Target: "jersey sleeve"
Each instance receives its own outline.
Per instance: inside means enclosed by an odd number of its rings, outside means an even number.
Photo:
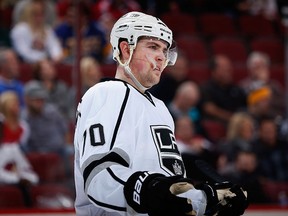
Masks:
[[[129,93],[130,89],[121,82],[119,87],[106,89],[105,85],[89,90],[78,107],[78,117],[75,135],[76,148],[79,150],[79,165],[83,177],[85,194],[87,195],[90,201],[96,205],[109,211],[126,212],[127,206],[123,192],[123,188],[126,181],[133,173],[130,168],[131,155],[133,155],[133,146],[137,135],[132,131],[138,120],[132,115],[127,115],[123,117],[127,109],[127,102],[129,99]]]

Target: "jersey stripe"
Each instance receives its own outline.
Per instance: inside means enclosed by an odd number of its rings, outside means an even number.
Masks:
[[[127,167],[129,167],[129,158],[126,153],[122,150],[117,148],[107,154],[95,155],[92,156],[85,161],[88,163],[83,164],[83,169],[82,167],[83,172],[84,184],[84,189],[86,190],[91,181],[98,173],[114,164],[121,165]]]
[[[127,208],[125,207],[121,207],[112,205],[105,203],[101,203],[103,202],[98,201],[88,194],[87,197],[88,195],[89,199],[99,206],[105,207],[111,209],[119,211],[125,211],[123,212],[127,211]]]
[[[126,87],[127,88],[126,91],[123,103],[122,104],[121,108],[117,121],[113,135],[111,143],[110,150],[113,148],[116,138],[118,130],[120,126],[120,125],[123,115],[128,99],[130,92],[130,90],[127,84],[128,83],[124,83],[124,84]]]
[[[108,173],[114,178],[112,179],[114,179],[118,182],[123,185],[125,184],[125,181],[124,181],[116,176],[112,170],[110,169],[112,168],[107,168]]]

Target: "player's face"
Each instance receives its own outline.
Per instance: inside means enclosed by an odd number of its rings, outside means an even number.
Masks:
[[[149,88],[158,83],[161,75],[166,65],[166,60],[168,48],[167,47],[167,43],[161,40],[153,38],[144,38],[138,42],[131,61],[130,63],[130,67],[138,81],[145,87]]]

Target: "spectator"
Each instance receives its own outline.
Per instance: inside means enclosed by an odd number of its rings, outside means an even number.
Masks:
[[[253,152],[240,150],[236,155],[235,162],[231,164],[223,170],[220,171],[220,174],[224,176],[224,177],[232,182],[243,185],[243,188],[249,192],[249,203],[265,203],[269,202],[269,199],[265,193],[261,184],[261,179],[260,181],[259,174],[258,161],[257,157]]]
[[[0,184],[7,184],[18,185],[21,190],[26,206],[29,207],[33,204],[30,196],[29,189],[31,184],[37,184],[39,180],[38,175],[33,171],[32,167],[27,159],[20,146],[25,144],[29,135],[29,129],[28,125],[24,121],[20,119],[20,105],[19,100],[16,93],[12,91],[7,91],[2,93],[0,97],[0,110],[3,117],[0,123],[1,127],[0,128]]]
[[[270,61],[269,56],[265,54],[260,52],[252,52],[249,56],[247,60],[247,66],[249,74],[247,78],[246,78],[240,82],[240,86],[245,90],[246,94],[249,94],[249,92],[264,85],[269,87],[271,89],[272,93],[273,100],[269,101],[272,103],[272,109],[274,113],[274,114],[281,115],[283,116],[284,112],[285,104],[284,95],[283,93],[284,91],[280,83],[270,78]]]
[[[27,7],[25,9],[23,20],[14,26],[11,31],[11,41],[13,46],[15,50],[19,56],[24,62],[35,63],[41,60],[46,59],[50,59],[55,62],[60,62],[63,57],[63,52],[60,44],[51,26],[45,24],[45,6],[43,1],[32,1],[29,3],[27,3]]]
[[[218,55],[214,57],[212,64],[211,78],[208,82],[203,84],[200,86],[202,95],[201,98],[201,110],[203,113],[203,118],[213,120],[219,121],[225,124],[227,124],[231,116],[236,112],[241,110],[245,110],[246,106],[246,99],[245,92],[238,86],[234,85],[233,80],[233,67],[231,62],[229,58],[223,55]]]
[[[0,50],[0,94],[10,90],[16,92],[17,95],[20,101],[21,108],[25,107],[24,106],[24,95],[23,84],[18,80],[19,72],[19,63],[17,57],[15,53],[12,49],[6,48],[4,48]]]
[[[160,82],[149,90],[154,96],[160,99],[167,105],[170,103],[175,95],[176,90],[180,85],[182,83],[188,79],[187,75],[189,71],[189,62],[186,55],[182,52],[178,52],[178,55],[177,60],[174,66],[166,68],[166,70],[163,74],[160,80]]]
[[[57,79],[57,73],[55,65],[51,61],[47,60],[42,60],[35,65],[34,70],[34,79],[40,81],[41,83],[48,93],[47,102],[52,104],[56,106],[57,108],[65,118],[67,123],[71,122],[72,118],[74,121],[74,116],[75,110],[73,106],[73,98],[74,94],[73,92],[63,80]]]
[[[282,139],[286,140],[288,143],[288,135],[287,137],[288,131],[288,118],[284,119],[283,118],[280,122],[279,132]]]
[[[30,127],[32,132],[25,147],[26,151],[31,152],[56,152],[62,155],[66,153],[66,145],[67,125],[65,120],[56,107],[51,104],[46,103],[48,95],[45,89],[39,81],[29,81],[25,86],[25,96],[27,107],[25,111],[25,117]]]
[[[106,41],[109,41],[110,39],[110,35],[113,25],[116,21],[116,19],[113,15],[109,13],[104,13],[106,14],[101,15],[97,21],[97,25],[101,31],[105,34]],[[103,60],[102,62],[106,64],[112,64],[116,62],[113,59],[113,51],[112,47],[110,43],[106,43],[105,47],[103,49]]]
[[[250,151],[251,149],[251,142],[254,137],[254,121],[252,117],[247,113],[243,112],[238,112],[234,114],[233,114],[230,120],[228,125],[226,141],[227,141],[223,148],[226,151],[228,158],[229,161],[233,161],[236,157],[238,152],[241,151]]]
[[[57,12],[57,16],[59,21],[58,25],[59,24],[65,20],[66,12],[68,7],[72,2],[74,0],[58,0],[60,1],[55,1],[55,7]]]
[[[181,153],[189,153],[195,155],[200,155],[206,151],[211,151],[212,149],[211,143],[206,139],[203,137],[198,135],[195,130],[193,123],[189,117],[190,116],[182,116],[177,119],[175,124],[176,128],[176,134],[175,132],[177,144],[179,144],[179,149]],[[205,158],[205,160],[209,160],[209,158]]]
[[[200,123],[201,119],[200,113],[197,106],[200,98],[200,94],[199,89],[197,84],[191,81],[184,81],[177,89],[175,95],[173,99],[167,106],[172,116],[175,120],[179,118],[179,117],[186,116],[186,115],[190,117],[194,124],[196,133],[202,134],[203,136],[203,130]]]
[[[189,115],[193,108],[197,113],[196,106],[199,100],[200,95],[199,91],[198,86],[197,84],[191,81],[186,81],[181,84],[177,89],[174,97],[172,101],[168,104],[168,108],[174,119],[176,119],[180,117],[185,115]],[[199,114],[198,112],[198,116],[193,119],[194,120],[198,120],[199,118]]]
[[[101,16],[102,15],[108,13],[112,14],[115,19],[117,19],[121,17],[123,15],[130,11],[139,11],[141,10],[140,6],[137,1],[133,0],[101,0],[99,1],[98,1],[92,6],[93,10],[93,18],[94,20],[98,20]]]
[[[81,59],[80,66],[81,75],[82,87],[82,94],[84,94],[88,89],[94,85],[99,82],[103,75],[101,69],[101,67],[98,61],[91,57],[84,57]]]
[[[256,154],[260,164],[260,175],[270,180],[281,181],[288,181],[288,174],[287,170],[288,164],[288,143],[285,141],[279,139],[277,131],[277,126],[273,118],[262,118],[259,124],[258,136],[253,142],[254,151]]]
[[[55,31],[57,35],[61,42],[62,46],[65,51],[65,62],[72,63],[76,55],[75,50],[77,50],[76,35],[75,28],[75,24],[78,18],[80,27],[81,37],[81,56],[91,55],[99,61],[102,61],[103,57],[104,48],[107,43],[105,34],[95,21],[91,20],[90,13],[91,13],[89,5],[85,4],[82,0],[77,6],[72,3],[68,4],[66,12],[65,20],[55,27]],[[79,13],[79,18],[76,17],[77,9]]]
[[[278,16],[277,0],[256,0],[258,1],[252,0],[241,0],[243,1],[238,1],[237,6],[236,6],[239,11],[246,14],[255,15],[261,15],[267,19],[269,20],[273,20],[277,18]]]
[[[216,157],[213,150],[214,150],[210,142],[202,136],[198,135],[195,130],[194,125],[189,116],[183,115],[176,119],[175,124],[175,135],[177,144],[185,165],[188,177],[195,178],[195,169],[193,168],[195,160],[202,159],[214,165]]]
[[[45,7],[46,12],[45,13],[45,22],[47,25],[54,26],[55,22],[56,24],[57,17],[55,5],[54,1],[50,0],[20,0],[19,2],[18,0],[13,9],[12,18],[13,16],[13,21],[14,25],[18,23],[18,22],[22,20],[25,12],[25,8],[29,5],[31,1],[43,1],[43,3]]]
[[[263,86],[263,87],[256,89],[250,92],[247,99],[248,107],[248,112],[253,118],[255,122],[255,126],[258,127],[259,123],[259,122],[262,118],[267,116],[271,116],[276,117],[273,114],[271,106],[272,95],[271,91],[269,87]]]
[[[230,166],[231,163],[234,163],[237,157],[238,153],[242,151],[247,152],[252,150],[251,142],[254,137],[254,121],[252,117],[248,113],[242,112],[237,112],[233,114],[228,124],[225,142],[220,145],[218,150],[220,154],[218,160],[218,169],[221,170],[225,169],[225,167]]]

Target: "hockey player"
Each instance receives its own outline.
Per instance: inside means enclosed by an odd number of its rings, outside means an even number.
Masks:
[[[113,49],[113,57],[118,63],[115,79],[104,80],[92,87],[86,92],[78,106],[77,113],[77,124],[75,132],[75,174],[76,196],[75,207],[77,216],[87,216],[142,215],[165,216],[202,215],[213,215],[219,213],[224,207],[230,211],[230,216],[242,214],[247,206],[246,196],[240,187],[228,185],[221,187],[216,185],[204,184],[198,185],[196,190],[191,181],[185,177],[185,168],[175,142],[173,120],[163,102],[152,96],[147,90],[154,85],[158,83],[162,72],[167,65],[174,65],[177,55],[173,42],[172,32],[160,19],[138,12],[130,12],[120,18],[115,24],[111,32],[111,42]]]

